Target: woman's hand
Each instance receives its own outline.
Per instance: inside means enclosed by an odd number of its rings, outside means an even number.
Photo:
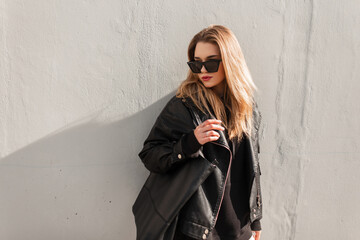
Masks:
[[[255,239],[256,240],[260,240],[261,231],[253,231],[253,233],[255,233],[254,237]]]
[[[202,145],[210,141],[214,141],[218,139],[220,136],[220,134],[213,130],[219,130],[223,131],[226,129],[219,124],[223,121],[215,119],[208,119],[199,125],[198,125],[194,131],[194,134],[199,143]]]

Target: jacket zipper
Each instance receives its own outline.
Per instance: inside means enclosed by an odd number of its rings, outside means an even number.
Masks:
[[[211,141],[209,142],[220,146],[221,146],[225,147],[230,153],[230,158],[229,165],[226,176],[225,180],[224,189],[223,189],[221,198],[219,208],[217,211],[214,222],[216,223],[220,210],[224,195],[225,191],[225,189],[229,173],[231,168],[232,158],[232,152],[230,148],[225,145],[219,143],[213,142],[215,141]],[[190,111],[193,116],[196,120],[198,125],[202,122],[199,117],[192,108],[192,107],[189,108],[193,111]]]
[[[224,147],[230,152],[230,158],[229,165],[226,176],[225,181],[224,187],[222,192],[222,196],[220,201],[219,208],[217,211],[217,212],[214,222],[216,223],[220,210],[224,195],[228,176],[231,168],[232,160],[232,151],[226,146],[222,144],[221,144],[211,141],[210,143],[216,144]]]
[[[228,169],[225,180],[224,191],[222,192],[222,196],[220,202],[219,208],[216,215],[215,219],[215,223],[216,223],[219,213],[223,199],[226,185],[229,172],[231,168],[232,158],[232,151],[226,146],[222,144],[217,143],[213,141],[209,142],[211,143],[225,147],[230,153],[230,160]],[[256,175],[255,178],[255,179],[257,187],[257,197],[256,201],[259,208],[261,204],[260,201],[260,190],[259,183],[256,179]],[[198,125],[202,122],[199,117],[198,114],[196,114],[192,107],[188,106],[191,110],[190,112],[194,119],[195,118],[196,120]],[[186,102],[186,101],[187,100],[183,101]],[[251,139],[250,140],[251,142]]]
[[[259,208],[261,204],[260,199],[260,185],[259,180],[260,182],[259,178],[256,177],[256,175],[257,173],[260,178],[260,167],[258,162],[256,162],[257,166],[257,172],[255,174],[255,178],[257,191],[256,202],[256,203]],[[259,149],[259,144],[257,144],[257,146],[258,148]],[[256,159],[255,154],[254,155],[254,159]],[[258,155],[259,154],[259,150],[258,151]],[[251,142],[251,139],[250,140]]]
[[[211,143],[225,147],[230,153],[230,160],[228,169],[225,180],[224,188],[220,202],[219,208],[214,221],[216,225],[216,223],[220,210],[224,195],[228,176],[231,168],[232,158],[233,157],[232,152],[229,147],[225,146],[226,145],[221,144],[211,141]],[[195,122],[195,125],[199,125],[202,122],[199,117],[197,113],[195,113],[195,111],[192,106],[189,106],[189,104],[186,104],[190,110],[190,112]],[[254,178],[255,182],[256,180],[257,190],[256,202],[257,204],[259,208],[261,204],[260,199],[260,187],[259,180],[258,180],[255,175],[255,180]],[[259,145],[258,146],[258,153],[260,152]],[[183,102],[188,102],[185,100],[183,99]],[[250,141],[251,143],[251,139],[249,139]]]

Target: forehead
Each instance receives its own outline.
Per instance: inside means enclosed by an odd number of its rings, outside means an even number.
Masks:
[[[218,55],[219,58],[220,56],[220,52],[219,48],[216,44],[205,42],[198,42],[195,48],[194,57],[195,58],[199,58],[204,59],[212,55]]]

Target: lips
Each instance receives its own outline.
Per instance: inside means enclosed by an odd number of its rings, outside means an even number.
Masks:
[[[201,78],[203,81],[207,81],[211,79],[213,77],[209,76],[205,76]]]

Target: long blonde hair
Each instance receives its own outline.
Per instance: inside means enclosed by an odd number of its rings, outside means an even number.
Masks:
[[[213,113],[217,119],[222,120],[224,127],[227,128],[230,140],[235,140],[240,141],[244,133],[250,137],[253,124],[253,116],[254,92],[258,90],[253,81],[240,46],[236,37],[231,30],[224,26],[212,24],[195,35],[191,41],[188,48],[188,57],[189,61],[194,61],[194,55],[196,44],[201,41],[215,44],[219,47],[225,74],[224,103],[222,101],[212,89],[207,89],[199,79],[198,75],[193,73],[189,68],[187,77],[178,88],[176,94],[177,97],[190,97],[198,108],[203,112]],[[231,113],[228,120],[226,115],[225,105]]]

